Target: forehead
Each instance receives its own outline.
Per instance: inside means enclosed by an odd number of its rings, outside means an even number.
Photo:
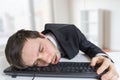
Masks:
[[[22,50],[22,58],[25,64],[28,65],[32,65],[33,64],[35,59],[36,59],[39,48],[40,44],[40,38],[36,38],[34,39],[27,39],[27,41],[26,41]]]

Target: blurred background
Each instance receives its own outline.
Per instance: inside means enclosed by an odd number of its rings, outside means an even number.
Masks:
[[[89,40],[101,48],[108,51],[120,51],[120,36],[119,38],[120,30],[120,9],[119,11],[120,5],[120,0],[0,0],[0,51],[4,51],[4,50],[8,37],[20,29],[25,29],[41,31],[44,30],[44,25],[47,23],[58,23],[73,24],[77,26],[85,35]]]

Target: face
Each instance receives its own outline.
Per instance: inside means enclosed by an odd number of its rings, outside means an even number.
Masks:
[[[46,38],[37,38],[33,39],[29,38],[30,39],[26,39],[28,40],[26,41],[24,46],[22,50],[22,57],[23,63],[27,66],[35,66],[33,65],[38,66],[48,66],[50,64],[57,64],[59,62],[60,58],[60,54],[57,48]]]

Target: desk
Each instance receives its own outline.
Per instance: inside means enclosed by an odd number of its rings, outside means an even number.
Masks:
[[[6,60],[5,56],[3,55],[4,56],[0,56],[0,80],[32,80],[32,77],[24,77],[18,76],[15,78],[11,78],[13,77],[4,74],[3,71],[5,68],[9,66],[9,65]],[[109,52],[108,55],[112,58],[115,63],[115,65],[118,71],[118,72],[120,76],[120,59],[119,61],[120,57],[120,52]],[[97,79],[93,79],[79,78],[59,78],[45,77],[35,77],[35,79],[33,80],[95,80]],[[89,58],[86,58],[88,57],[82,54],[78,54],[76,57],[71,60],[63,59],[63,58],[59,61],[71,61],[75,62],[73,61],[78,62],[84,62],[82,61],[86,62],[89,62],[90,61]],[[118,79],[120,80],[120,78]]]

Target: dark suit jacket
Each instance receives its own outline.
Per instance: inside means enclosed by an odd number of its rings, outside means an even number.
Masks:
[[[46,24],[45,26],[45,30],[41,33],[46,34],[50,32],[55,36],[58,43],[61,48],[63,53],[67,55],[67,58],[71,59],[72,58],[77,55],[77,54],[79,51],[80,50],[82,51],[91,58],[95,56],[96,54],[100,53],[104,53],[102,50],[92,43],[86,39],[86,38],[76,26],[71,24]]]

